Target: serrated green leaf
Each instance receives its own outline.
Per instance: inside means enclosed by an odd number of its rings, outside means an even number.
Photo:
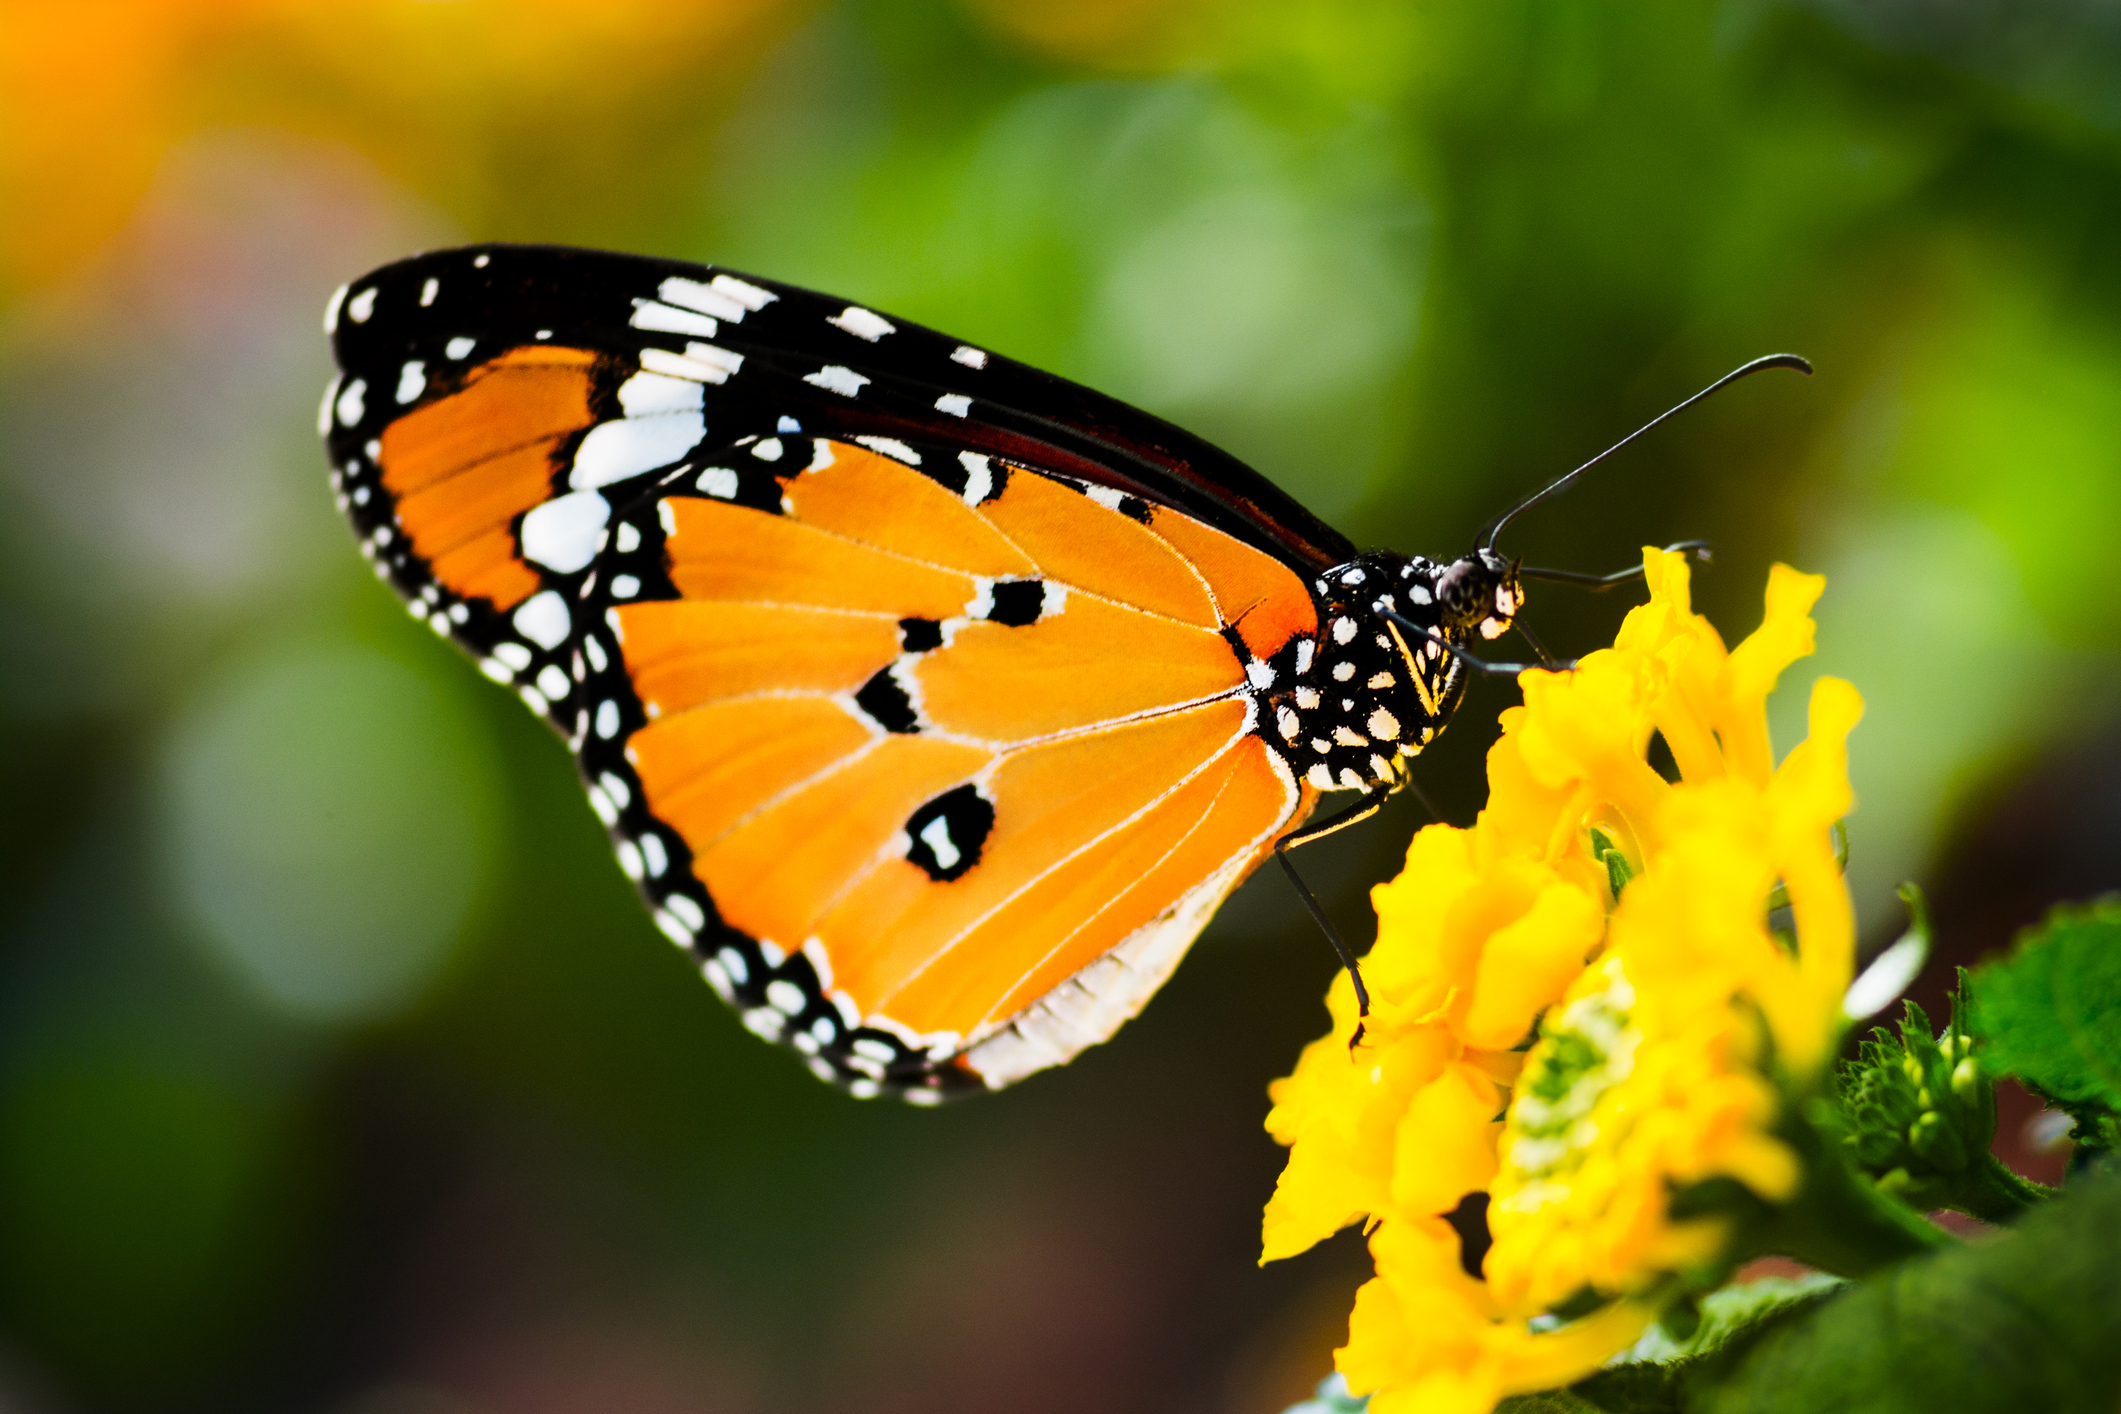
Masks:
[[[2057,1200],[2031,1212],[2009,1236],[1905,1262],[1766,1332],[1720,1384],[1703,1388],[1684,1407],[1702,1414],[1783,1414],[1795,1410],[1833,1410],[1840,1414],[2012,1414],[2035,1409],[2047,1414],[2112,1414],[2121,1403],[2121,1176],[2098,1176],[2073,1187]]]
[[[2014,1076],[2063,1104],[2098,1104],[2110,1113],[2121,1112],[2121,900],[2107,898],[2088,905],[2056,908],[2038,930],[2023,936],[2010,958],[1978,968],[1971,976],[1974,1030],[1984,1043],[1983,1064],[1996,1074]]]
[[[1685,1341],[1676,1341],[1661,1327],[1654,1327],[1615,1363],[1578,1383],[1565,1393],[1580,1403],[1560,1408],[1594,1410],[1602,1414],[1683,1414],[1695,1390],[1712,1384],[1769,1329],[1808,1310],[1844,1285],[1838,1278],[1817,1274],[1797,1279],[1772,1278],[1720,1289],[1700,1301],[1700,1324]]]
[[[1569,1390],[1565,1389],[1514,1396],[1505,1399],[1497,1405],[1495,1414],[1609,1414],[1604,1406],[1590,1403]]]

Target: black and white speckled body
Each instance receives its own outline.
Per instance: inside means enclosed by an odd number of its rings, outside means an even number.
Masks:
[[[1262,693],[1261,731],[1299,777],[1320,791],[1395,791],[1407,783],[1407,763],[1443,730],[1464,694],[1467,672],[1459,656],[1390,622],[1383,611],[1395,612],[1453,645],[1495,637],[1507,629],[1524,596],[1513,565],[1489,551],[1447,563],[1375,551],[1332,568],[1311,581],[1320,629],[1315,637],[1299,638],[1276,657],[1274,679]]]

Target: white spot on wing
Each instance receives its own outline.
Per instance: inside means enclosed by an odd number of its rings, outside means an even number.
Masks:
[[[328,336],[334,334],[337,328],[340,312],[348,293],[348,286],[343,284],[333,292],[323,316],[323,331]]]
[[[856,396],[861,388],[871,380],[847,367],[836,365],[828,365],[804,377],[803,382],[852,398]]]
[[[634,312],[628,321],[631,327],[647,331],[669,332],[713,339],[719,332],[719,321],[704,314],[655,301],[636,299]]]
[[[657,292],[659,300],[716,319],[741,322],[748,307],[707,284],[680,277],[670,277],[661,282]]]
[[[681,893],[672,893],[664,899],[664,908],[696,931],[704,927],[706,922],[705,914],[698,903],[689,895]]]
[[[408,404],[416,400],[426,388],[426,379],[423,361],[413,360],[403,365],[394,396],[399,405]]]
[[[690,410],[660,410],[636,416],[629,407],[629,416],[594,426],[577,449],[568,483],[579,490],[606,485],[679,460],[702,440],[706,432],[703,414]],[[681,381],[650,375],[637,375],[621,391],[622,406],[627,392],[644,376],[657,379],[656,386],[642,391],[638,398],[644,407],[668,396],[662,389]]]
[[[341,426],[352,427],[361,421],[365,412],[365,380],[357,378],[346,385],[340,393],[336,403],[336,411]]]
[[[990,461],[986,455],[966,451],[959,453],[959,459],[967,474],[967,483],[961,498],[970,506],[978,506],[994,493],[994,480]]]
[[[430,277],[424,282],[419,301],[420,307],[428,307],[432,305],[438,293],[439,283],[438,278]]]
[[[325,390],[318,414],[318,434],[323,437],[330,432],[333,415],[333,406],[337,396],[342,375],[335,375]]]
[[[837,316],[829,318],[826,322],[868,342],[875,343],[884,336],[896,332],[896,326],[870,310],[857,306],[849,305]]]
[[[557,648],[571,632],[571,615],[565,598],[556,591],[547,589],[533,596],[517,608],[511,621],[517,632],[546,650]]]
[[[922,463],[919,454],[904,442],[880,436],[858,435],[853,440],[871,450],[913,466],[918,466]]]
[[[457,336],[449,340],[445,347],[445,354],[452,361],[461,360],[469,354],[475,346],[476,340],[469,336]]]
[[[984,369],[989,356],[983,351],[968,345],[959,345],[950,356],[952,361],[974,369]]]
[[[961,394],[946,394],[939,397],[934,404],[936,410],[961,418],[965,417],[970,413],[971,397]]]
[[[698,410],[704,407],[704,390],[697,382],[649,372],[632,375],[620,388],[618,395],[621,406],[628,417],[642,417],[660,413]]]
[[[730,468],[712,467],[702,472],[696,480],[697,488],[707,495],[722,499],[733,499],[738,491],[740,483],[738,473]]]
[[[524,557],[559,573],[572,573],[587,567],[595,557],[599,538],[609,518],[610,506],[603,497],[592,489],[561,496],[535,507],[524,516],[520,530],[520,543]]]
[[[345,312],[356,323],[365,323],[372,315],[378,294],[378,288],[372,286],[351,297],[345,305]]]
[[[950,836],[947,817],[939,816],[922,829],[920,838],[930,849],[940,867],[946,870],[953,868],[962,859],[962,854]]]
[[[600,784],[591,784],[585,791],[593,811],[607,828],[614,826],[619,818],[619,811]]]
[[[646,370],[696,382],[722,384],[741,369],[743,356],[716,346],[699,342],[688,342],[685,352],[681,354],[661,349],[643,349],[640,355],[640,366]]]
[[[736,301],[750,311],[756,312],[780,297],[776,294],[726,274],[717,274],[710,283],[714,290]]]

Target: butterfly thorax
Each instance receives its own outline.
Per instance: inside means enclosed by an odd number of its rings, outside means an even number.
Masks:
[[[1436,642],[1390,621],[1385,613],[1396,614],[1450,644],[1473,644],[1506,631],[1523,598],[1514,565],[1484,550],[1447,564],[1388,552],[1369,553],[1325,571],[1311,582],[1319,632],[1293,642],[1272,691],[1263,697],[1265,735],[1280,749],[1296,774],[1318,790],[1396,791],[1407,781],[1408,763],[1446,726],[1464,694],[1467,673],[1461,660]]]

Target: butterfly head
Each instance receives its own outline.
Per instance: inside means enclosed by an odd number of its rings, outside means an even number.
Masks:
[[[1518,562],[1506,559],[1491,549],[1481,548],[1448,564],[1435,567],[1432,591],[1438,611],[1438,631],[1454,641],[1472,637],[1493,640],[1508,631],[1525,601]]]

